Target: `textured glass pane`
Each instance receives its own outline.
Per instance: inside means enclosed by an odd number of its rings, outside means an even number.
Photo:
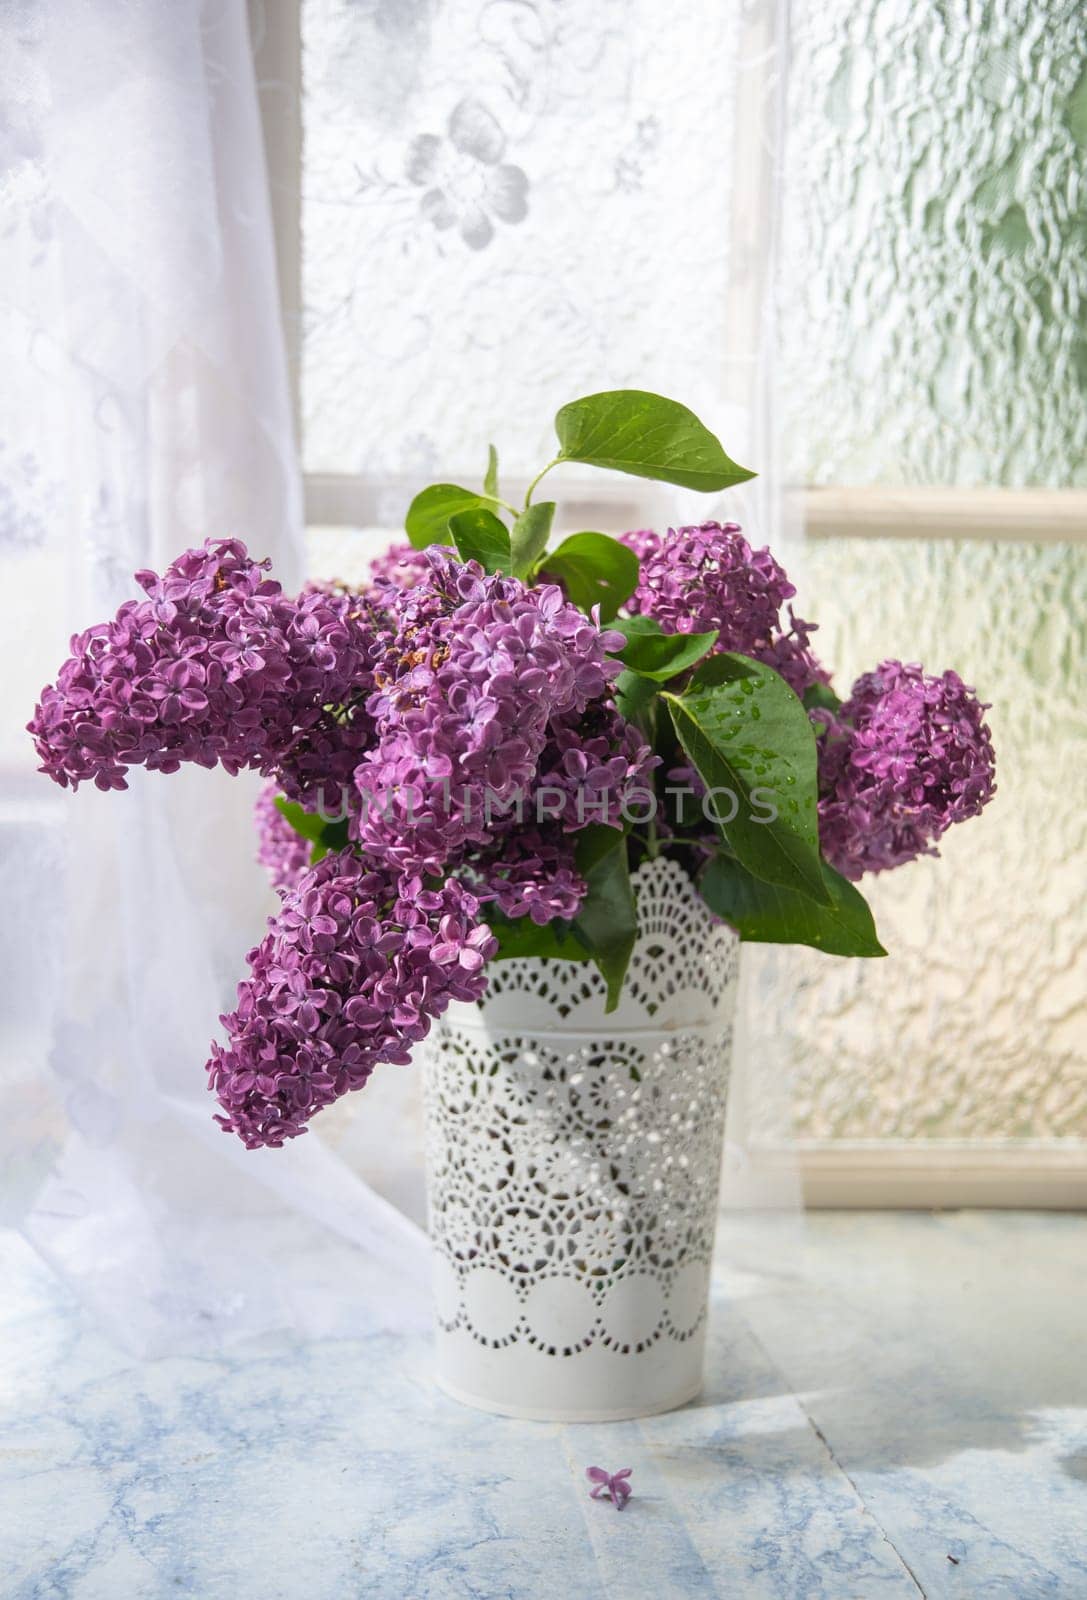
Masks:
[[[998,760],[999,792],[982,817],[950,830],[938,861],[926,859],[863,882],[890,959],[836,962],[808,951],[747,951],[762,985],[752,1046],[795,1075],[799,1133],[816,1138],[1087,1136],[1087,942],[1083,914],[1087,867],[1084,779],[1087,768],[1087,550],[1083,547],[937,542],[842,540],[809,544],[801,596],[806,614],[822,619],[817,642],[823,659],[836,665],[839,689],[887,655],[923,660],[932,671],[953,664],[993,705],[989,714]]]
[[[497,431],[505,468],[523,471],[548,459],[553,410],[577,394],[626,384],[671,391],[719,422],[725,350],[725,250],[737,7],[699,0],[662,8],[657,0],[595,0],[591,6],[531,0],[304,0],[304,435],[309,471],[480,473],[487,440]]]
[[[799,0],[793,8],[787,192],[784,209],[784,317],[791,474],[799,481],[852,483],[1087,485],[1087,29],[1082,0],[982,0],[965,6],[937,0]]]

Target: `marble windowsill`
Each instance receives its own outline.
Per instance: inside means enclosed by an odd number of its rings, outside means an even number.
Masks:
[[[100,1334],[19,1238],[0,1233],[0,1594],[7,1600],[354,1600],[552,1600],[698,1600],[698,1596],[832,1600],[966,1596],[1000,1600],[1087,1596],[1087,1290],[1083,1269],[1087,1219],[1072,1215],[965,1213],[816,1214],[777,1252],[738,1223],[726,1230],[727,1263],[718,1274],[707,1389],[699,1401],[675,1414],[605,1427],[516,1423],[466,1410],[437,1393],[428,1379],[426,1340],[264,1338],[221,1358],[135,1362]],[[622,1514],[587,1497],[585,1465],[632,1466],[635,1497]]]

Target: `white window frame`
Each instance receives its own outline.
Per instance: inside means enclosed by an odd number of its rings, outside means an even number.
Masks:
[[[962,1141],[935,1140],[817,1141],[762,1159],[769,1172],[779,1162],[799,1165],[806,1205],[816,1208],[985,1206],[1087,1209],[1087,1141],[1051,1139]],[[811,538],[971,539],[1029,542],[1087,542],[1087,491],[1052,489],[869,488],[831,486],[796,488],[789,493],[788,520]],[[301,439],[301,0],[247,0],[267,155],[284,329],[297,435]],[[357,528],[388,523],[387,506],[406,504],[417,485],[407,478],[304,473],[305,518],[308,526]],[[637,524],[652,511],[653,486],[556,489],[565,522],[617,530]],[[744,75],[742,93],[751,101],[738,126],[755,131],[749,145],[734,152],[737,214],[762,219],[762,208],[753,202],[773,156],[757,138],[761,97],[772,90],[753,72]],[[750,62],[773,58],[774,8],[767,7],[747,25],[742,54]],[[754,328],[762,285],[757,268],[733,289],[732,328]],[[728,370],[732,382],[745,382],[755,370],[755,350],[732,351]],[[750,240],[744,259],[767,263],[773,243],[761,235]]]

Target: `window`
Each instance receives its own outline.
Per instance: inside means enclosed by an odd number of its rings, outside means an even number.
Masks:
[[[481,472],[471,453],[500,419],[505,470],[517,484],[547,447],[534,431],[571,392],[630,383],[679,394],[715,422],[736,454],[765,440],[767,411],[785,442],[784,471],[809,539],[788,563],[841,684],[888,654],[956,668],[991,700],[1002,792],[988,815],[943,848],[954,870],[937,874],[926,861],[867,886],[894,961],[832,964],[806,952],[753,952],[768,1019],[753,1045],[793,1080],[811,1195],[820,1200],[1067,1202],[1086,1193],[1087,1079],[1083,1058],[1086,935],[1080,909],[1087,862],[1071,761],[1083,751],[1081,687],[1087,667],[1087,222],[1081,191],[1087,132],[1087,63],[1074,6],[990,0],[968,13],[896,0],[803,0],[791,10],[788,79],[772,9],[694,5],[664,22],[651,0],[607,0],[589,11],[550,4],[357,7],[340,0],[307,0],[253,20],[260,76],[269,83],[270,147],[315,555],[325,566],[360,560],[394,527],[419,480]],[[602,488],[571,477],[563,487],[570,525],[622,528],[708,512],[633,481]],[[767,387],[760,328],[771,281],[780,327],[776,389]],[[280,96],[304,73],[305,154]],[[737,514],[766,527],[756,495]],[[779,207],[765,203],[784,155]]]

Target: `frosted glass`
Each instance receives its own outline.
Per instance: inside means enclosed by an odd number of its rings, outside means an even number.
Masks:
[[[754,1008],[754,1050],[794,1075],[798,1132],[809,1139],[1087,1136],[1087,936],[1082,912],[1087,881],[1087,822],[1083,802],[1087,776],[1087,547],[906,541],[828,540],[808,544],[801,592],[804,614],[822,619],[816,644],[842,687],[888,654],[922,660],[933,671],[953,664],[993,705],[989,715],[998,761],[998,794],[981,817],[950,830],[939,860],[924,860],[863,882],[890,959],[874,961],[832,960],[804,950],[744,952],[757,966],[763,1004]]]
[[[726,337],[724,297],[737,6],[698,0],[661,8],[658,0],[594,0],[593,6],[556,5],[553,0],[404,0],[395,4],[304,0],[304,453],[308,471],[427,474],[482,471],[487,440],[497,432],[505,468],[522,472],[547,460],[556,407],[578,393],[631,384],[674,393],[720,426]]]
[[[523,471],[546,458],[553,409],[575,392],[626,384],[658,388],[688,400],[744,458],[722,392],[736,333],[725,316],[730,273],[743,268],[729,248],[739,4],[605,0],[580,8],[549,0],[303,0],[305,96],[303,413],[307,470],[409,476],[480,474],[484,444],[496,429],[506,471]],[[1051,0],[981,0],[971,7],[902,0],[796,0],[792,13],[788,154],[781,224],[781,423],[791,478],[815,483],[1087,486],[1087,58],[1081,8]],[[796,1081],[798,1131],[812,1139],[1087,1135],[1087,946],[1080,907],[1087,878],[1087,829],[1074,798],[1084,779],[1085,733],[1079,686],[1087,673],[1087,550],[1053,546],[828,540],[808,544],[799,610],[822,621],[820,650],[844,682],[888,654],[956,668],[991,701],[1001,791],[986,815],[949,835],[942,857],[866,883],[891,960],[834,963],[809,951],[748,950],[766,1001],[752,1048]],[[379,536],[326,532],[327,559],[350,575]]]
[[[784,392],[792,478],[813,483],[1082,486],[1087,479],[1087,27],[1079,0],[983,0],[969,5],[920,0],[798,0],[794,7],[783,244]]]

